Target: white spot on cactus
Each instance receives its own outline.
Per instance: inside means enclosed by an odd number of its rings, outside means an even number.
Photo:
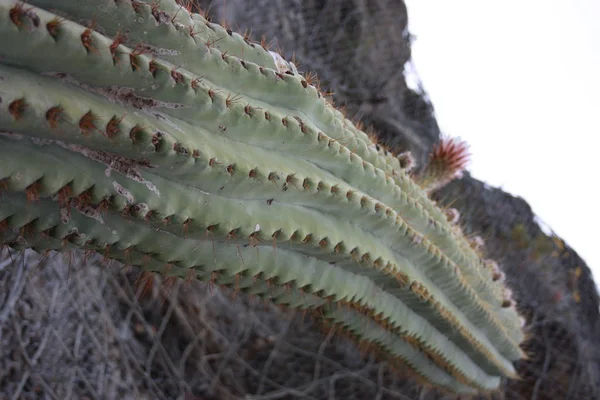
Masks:
[[[143,110],[152,109],[167,108],[171,109],[190,108],[191,106],[179,103],[175,103],[163,102],[150,97],[144,97],[131,88],[115,85],[107,87],[94,87],[79,81],[68,74],[55,72],[46,72],[41,74],[59,79],[64,82],[77,86],[87,91],[103,96],[112,103],[126,107],[130,107]]]
[[[104,221],[99,210],[90,205],[84,204],[79,201],[75,199],[70,200],[70,205],[82,214],[87,217],[94,219],[100,223],[104,225]]]
[[[165,48],[162,48],[145,43],[144,43],[139,46],[139,47],[145,51],[143,52],[154,55],[167,56],[177,56],[181,55],[181,52],[177,50]]]
[[[494,280],[495,281],[501,283],[505,282],[506,275],[501,271],[497,272],[499,273],[494,274],[493,278]]]
[[[483,262],[486,268],[491,272],[493,281],[496,282],[503,283],[505,280],[505,275],[498,264],[493,260],[487,259],[489,260],[484,260]]]
[[[470,246],[474,249],[477,250],[483,248],[485,245],[484,239],[479,236],[474,236],[473,238],[469,239]]]
[[[496,261],[489,259],[485,260],[483,262],[486,268],[487,268],[494,273],[499,272],[500,272],[500,270],[499,266],[496,262]]]
[[[134,198],[132,194],[124,187],[117,182],[118,181],[113,181],[113,186],[118,194],[126,199],[129,204],[130,204],[134,203]]]
[[[61,208],[60,211],[61,224],[66,224],[70,222],[70,218],[69,211],[67,208]]]
[[[260,223],[259,225],[258,223],[255,225],[254,232],[259,232],[261,229]]]
[[[152,12],[152,15],[154,18],[156,26],[166,25],[170,23],[173,17],[166,12],[162,10],[158,9],[158,10]]]
[[[444,211],[445,215],[447,219],[450,224],[454,224],[458,223],[460,218],[460,214],[458,210],[454,208],[449,208]]]
[[[159,195],[159,191],[158,190],[154,184],[148,181],[145,182],[146,186],[150,191],[154,192],[158,195]]]
[[[295,74],[299,74],[298,73],[297,69],[294,63],[287,61],[279,54],[275,52],[271,51],[269,51],[276,65],[278,73],[284,73],[287,71],[291,71]]]
[[[2,131],[1,133],[0,131],[0,137],[4,137],[13,140],[21,140],[26,138],[26,136],[24,135],[13,132],[6,131]]]
[[[46,145],[50,145],[55,143],[55,141],[51,139],[38,138],[7,131],[0,132],[0,137],[3,137],[14,140],[21,140],[25,139],[29,140],[35,144],[41,146]]]
[[[77,240],[77,241],[81,240],[81,241],[85,240],[86,236],[84,233],[80,233],[78,229],[79,228],[73,227],[74,228],[70,229],[67,235],[68,236],[72,238],[72,240]]]
[[[49,145],[53,144],[54,141],[50,139],[46,139],[40,138],[31,137],[31,140],[34,144],[42,146],[43,145]]]
[[[183,133],[185,133],[185,132],[180,126],[175,123],[163,113],[155,112],[150,115],[152,115],[158,119],[165,122],[167,124],[173,128]]]
[[[125,157],[109,153],[99,150],[90,149],[84,146],[78,145],[68,145],[57,140],[55,143],[66,149],[79,153],[93,160],[108,166],[109,169],[117,172],[128,178],[145,185],[149,190],[159,195],[161,195],[154,184],[144,179],[138,168],[140,167],[153,168],[156,166],[144,161],[139,161]],[[105,170],[106,177],[109,176]]]
[[[521,329],[522,328],[524,328],[526,324],[526,319],[524,317],[520,316],[519,319]]]
[[[411,242],[416,245],[416,244],[420,244],[423,240],[423,236],[421,234],[417,233],[416,233],[411,236]]]
[[[135,205],[135,213],[139,215],[145,216],[149,211],[149,208],[147,204],[143,203],[139,203]]]

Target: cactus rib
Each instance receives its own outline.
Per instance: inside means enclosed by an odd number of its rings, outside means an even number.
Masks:
[[[445,296],[412,266],[393,255],[378,249],[376,241],[350,224],[346,224],[344,238],[336,237],[340,234],[326,228],[334,223],[328,215],[314,213],[310,208],[304,211],[296,205],[280,202],[265,208],[265,203],[247,199],[233,199],[207,194],[203,191],[185,191],[151,173],[120,175],[124,173],[123,169],[115,165],[115,173],[107,174],[103,165],[97,170],[95,179],[79,180],[77,173],[67,164],[56,160],[67,159],[68,150],[80,151],[87,157],[78,161],[80,165],[90,159],[90,151],[83,151],[80,147],[71,146],[66,149],[47,144],[43,153],[36,154],[37,162],[44,166],[43,171],[51,169],[62,178],[41,176],[37,173],[24,177],[21,172],[27,164],[27,154],[31,155],[31,147],[8,141],[4,146],[6,154],[20,155],[22,160],[0,168],[3,177],[14,177],[21,173],[18,183],[9,183],[9,187],[16,189],[25,189],[35,183],[50,196],[55,195],[68,183],[72,193],[78,195],[85,191],[96,201],[112,196],[119,198],[113,202],[120,213],[132,214],[131,208],[135,209],[144,220],[151,211],[151,217],[158,221],[148,221],[152,227],[165,229],[176,235],[200,239],[204,236],[206,228],[223,219],[222,212],[230,212],[229,219],[235,224],[227,226],[222,223],[212,231],[215,241],[223,241],[218,235],[229,236],[231,231],[241,238],[260,233],[255,239],[268,238],[278,232],[278,247],[292,248],[301,253],[329,262],[333,262],[358,274],[366,273],[373,279],[382,280],[381,285],[391,286],[390,292],[394,293],[393,289],[404,289],[397,295],[415,303],[418,298],[414,286],[418,281],[420,290],[427,290],[432,298],[442,300]],[[402,269],[401,275],[414,285],[399,288],[393,271],[391,277],[376,270],[369,270],[357,265],[353,258],[362,258],[359,254],[381,254],[386,269]],[[136,199],[144,196],[148,190],[147,182],[153,182],[151,190],[158,197],[162,193],[179,193],[174,202],[166,203],[157,199],[149,199],[142,205],[136,203]],[[430,317],[434,324],[444,324],[439,319],[445,316],[429,306],[421,306],[424,317],[434,313]],[[465,340],[473,342],[474,346],[493,360],[499,357],[489,357],[492,346],[484,346],[477,342],[486,341],[483,337],[478,341],[467,336]],[[289,215],[289,221],[278,221],[275,226],[266,214],[274,213]],[[227,211],[232,200],[236,202],[244,200],[243,212]],[[132,176],[138,183],[137,187],[129,187],[126,193],[122,190]],[[343,243],[347,250],[333,251],[333,243]],[[448,329],[469,324],[467,319],[458,318],[464,323],[444,326]],[[243,223],[245,211],[251,213],[253,219],[248,223]],[[300,245],[288,242],[293,235],[299,236]],[[510,371],[510,364],[505,362],[500,371]],[[172,220],[166,225],[159,216],[167,216]],[[245,231],[241,228],[256,229],[257,223],[261,231]],[[94,182],[93,190],[88,190],[89,182]],[[322,238],[327,238],[328,248],[324,246]],[[185,231],[181,228],[185,221],[192,221],[187,223]],[[85,170],[93,171],[94,162]],[[309,235],[317,239],[310,241],[305,240]],[[359,256],[348,253],[349,249],[356,252]],[[461,316],[459,310],[453,310],[456,315]],[[291,225],[290,221],[302,221]],[[491,370],[498,372],[498,367]]]
[[[94,50],[91,55],[86,51],[79,51],[76,65],[85,65],[85,68],[69,72],[90,84],[103,85],[99,81],[108,78],[107,73],[114,72],[110,79],[111,85],[124,85],[131,86],[135,79],[139,81],[138,95],[151,94],[162,102],[157,102],[156,107],[162,106],[161,111],[171,115],[190,118],[189,122],[199,124],[220,117],[226,130],[225,135],[243,134],[240,130],[230,126],[238,121],[226,118],[237,114],[231,112],[223,114],[223,110],[227,108],[227,97],[218,94],[224,90],[215,86],[202,86],[191,91],[189,87],[198,77],[194,78],[181,68],[176,71],[173,65],[142,55],[131,55],[137,54],[135,50],[125,50],[119,44],[117,54],[121,56],[120,66],[127,66],[127,57],[130,64],[133,56],[135,68],[112,68],[115,56],[110,51],[113,41],[93,32],[89,35],[94,45]],[[403,205],[410,211],[411,226],[421,230],[438,246],[442,246],[451,260],[459,266],[460,270],[465,270],[464,275],[473,289],[486,303],[501,303],[503,299],[502,290],[496,285],[488,285],[478,272],[481,268],[480,262],[475,255],[465,255],[461,248],[456,246],[460,240],[452,236],[449,228],[444,226],[443,215],[438,213],[431,216],[425,211],[432,208],[427,199],[420,202],[421,207],[405,203],[411,200],[411,193],[415,192],[416,186],[411,188],[410,181],[402,177],[401,173],[395,179],[399,181],[409,198],[405,195],[390,197],[385,195],[393,191],[384,172],[368,162],[372,161],[379,165],[385,165],[377,162],[380,158],[374,157],[372,153],[361,153],[359,149],[336,146],[339,142],[332,143],[324,133],[311,129],[310,122],[301,122],[300,131],[309,130],[311,134],[303,136],[309,143],[316,137],[318,142],[324,142],[328,145],[318,147],[322,156],[318,161],[323,169],[332,166],[344,166],[346,163],[334,162],[349,155],[353,167],[335,171],[339,176],[360,176],[366,172],[371,172],[370,168],[375,168],[376,180],[382,183],[378,196],[392,207],[397,205],[393,202],[398,199],[408,199]],[[86,32],[86,28],[76,25],[69,25],[65,20],[60,39],[55,41],[53,37],[48,37],[48,43],[39,42],[37,50],[17,55],[12,54],[13,58],[33,64],[48,71],[53,69],[53,61],[58,69],[62,63],[62,55],[77,46],[82,47],[80,38]],[[247,80],[260,83],[264,76],[252,63],[246,63],[243,69],[240,60],[233,56],[223,59],[222,53],[217,54],[209,48],[205,55],[207,61],[197,60],[193,65],[205,65],[206,79],[231,81],[230,77],[224,80],[223,68],[218,64],[225,64]],[[69,1],[53,2],[54,7],[67,7],[66,12],[80,12],[79,17],[84,17],[86,8]],[[112,25],[107,13],[93,7],[91,11],[97,23]],[[146,20],[150,18],[153,6],[138,2],[135,11],[139,13],[146,9]],[[161,28],[164,24],[156,25],[153,21],[149,26],[143,25],[143,31]],[[147,79],[154,79],[154,85],[160,85],[153,93],[147,86]],[[256,129],[260,130],[263,124],[254,119],[241,125],[246,129],[250,123],[257,123]],[[308,157],[310,152],[314,158],[314,148],[307,146],[303,156]],[[278,84],[276,79],[276,86],[284,86],[293,77],[285,75],[285,80]],[[264,103],[252,104],[251,109],[256,110],[264,108]],[[353,185],[364,184],[365,179],[354,179]],[[134,36],[136,24],[134,22],[129,30],[129,34]],[[353,150],[367,158],[361,164],[361,158],[355,156]],[[298,143],[294,141],[290,144],[298,154]],[[297,93],[293,98],[306,97],[306,93]],[[221,102],[221,107],[215,107],[215,99]],[[242,95],[235,94],[248,101],[256,101],[252,98],[245,99]],[[139,76],[141,71],[149,71],[143,76]],[[278,115],[274,120],[282,120],[282,115]],[[11,52],[18,52],[20,48],[14,48]],[[205,54],[197,51],[190,54]],[[274,141],[270,140],[270,144],[274,147]],[[267,142],[261,137],[263,145]],[[497,324],[501,330],[503,324]],[[217,70],[218,74],[209,72]],[[205,109],[205,113],[197,112]],[[60,51],[54,46],[60,46]],[[188,107],[191,102],[194,107]],[[370,169],[365,171],[365,165]],[[336,124],[329,127],[334,129]],[[238,114],[243,116],[247,112]],[[265,133],[271,131],[264,129]],[[137,31],[142,31],[140,26]],[[243,109],[248,109],[248,104]],[[431,227],[432,217],[434,222]],[[269,94],[274,92],[270,89]],[[453,279],[462,280],[458,277]],[[174,85],[177,90],[173,90]]]
[[[81,125],[77,121],[81,116],[89,115],[90,109],[108,111],[103,117],[100,111],[93,112],[97,120],[102,120],[110,122],[121,110],[115,107],[113,111],[109,109],[110,105],[97,101],[86,101],[83,95],[78,96],[73,93],[74,89],[62,86],[59,83],[48,80],[29,78],[27,79],[19,78],[18,74],[13,73],[9,78],[16,82],[20,82],[14,95],[20,97],[23,92],[27,91],[32,104],[44,101],[48,110],[53,109],[58,104],[62,104],[63,111],[62,119],[66,118],[69,111],[74,110],[79,114],[72,118],[71,125],[76,126]],[[428,250],[427,243],[427,238],[423,238],[423,243],[412,243],[413,238],[417,233],[410,230],[402,221],[399,217],[394,218],[396,212],[390,211],[390,213],[376,212],[376,206],[381,203],[374,202],[368,197],[363,196],[360,191],[351,191],[356,198],[354,201],[355,209],[361,212],[366,208],[371,211],[372,220],[371,225],[387,227],[387,230],[379,230],[383,237],[389,237],[394,242],[393,247],[406,253],[414,249],[420,249],[419,253],[423,253],[424,250]],[[180,140],[173,142],[171,137],[167,135],[161,135],[160,142],[153,145],[151,142],[156,139],[149,138],[147,141],[152,152],[156,152],[157,146],[167,149],[176,154],[175,148],[180,152],[184,149],[190,148],[184,151],[188,159],[193,159],[193,152],[192,148],[198,143],[191,138],[192,135],[188,133],[187,138],[178,132],[185,132],[185,129],[180,129],[177,133],[188,141]],[[81,144],[88,143],[93,140],[97,139],[100,143],[104,143],[103,150],[113,149],[112,151],[118,151],[114,145],[116,137],[108,138],[106,134],[87,135],[82,136],[77,127],[73,134],[73,139]],[[345,193],[347,199],[348,193],[352,189],[344,189],[343,182],[338,181],[331,184],[323,183],[328,181],[327,176],[314,180],[320,184],[331,193],[333,188],[337,188],[341,193]],[[470,300],[470,298],[463,288],[459,286],[453,289],[447,288],[447,293],[456,301],[460,301],[464,302]],[[34,135],[35,125],[44,127],[45,122],[42,118],[47,118],[48,111],[44,111],[44,106],[40,105],[41,110],[39,113],[41,120],[35,122],[33,118],[28,119],[33,124],[28,132]],[[474,320],[476,324],[479,319],[488,317],[487,309],[481,307],[472,311],[475,316]],[[139,122],[135,124],[130,123],[131,129],[140,125],[149,128],[155,128],[145,119],[139,119]],[[437,264],[427,269],[423,268],[428,276],[436,277]],[[62,96],[46,100],[49,96],[42,94],[43,91],[50,93],[57,93],[66,92]],[[278,159],[271,165],[277,165],[278,173],[285,164],[283,159]],[[24,124],[12,126],[10,121],[6,121],[11,130],[26,129]],[[210,156],[203,158],[209,158],[209,160],[221,160],[223,163],[223,158],[212,152]],[[46,137],[52,137],[53,133],[44,128],[38,129],[42,135],[51,135]],[[236,160],[235,167],[233,167],[234,164],[225,163],[221,170],[226,171],[226,165],[236,169],[240,160]],[[156,131],[161,132],[167,131],[170,127],[166,124],[162,124]],[[319,204],[314,201],[314,193],[309,197],[313,207]],[[333,210],[338,209],[345,204],[338,201],[335,208],[328,207]],[[441,276],[436,280],[443,282],[447,285],[446,276]],[[247,186],[238,187],[233,186],[239,188],[238,192],[243,191],[247,192]],[[363,199],[366,199],[367,203],[371,203],[370,207],[363,207]],[[131,138],[126,136],[123,141],[131,145]],[[206,137],[201,154],[206,151],[206,140],[211,139]],[[175,120],[178,126],[185,127],[181,121]],[[77,105],[68,99],[78,98]],[[160,163],[160,159],[154,160],[150,158],[150,162]],[[306,166],[299,166],[298,169],[309,170]],[[338,196],[329,196],[328,200],[333,199],[335,200]],[[260,159],[264,159],[269,154],[262,154]],[[123,124],[127,121],[124,117],[119,123]],[[226,150],[222,150],[217,154],[226,154]],[[211,180],[202,180],[201,182],[216,182]],[[285,176],[291,176],[292,172],[281,175]],[[265,168],[258,167],[256,170],[265,170]],[[28,91],[32,88],[38,91],[34,92]],[[277,187],[273,185],[267,185],[268,188]],[[231,147],[234,143],[229,143],[227,147]],[[452,271],[452,265],[446,268]],[[189,147],[186,142],[193,142]],[[386,221],[391,221],[386,226],[384,225]],[[245,149],[241,154],[248,153]],[[225,187],[231,187],[231,185],[222,185]],[[172,170],[172,165],[169,165],[169,169]],[[356,220],[357,215],[353,215],[354,219]],[[32,105],[32,109],[38,108]],[[268,176],[265,176],[265,180],[268,180]],[[203,186],[202,189],[210,189]],[[347,214],[347,209],[343,211]],[[374,261],[377,257],[372,257]],[[400,246],[403,242],[404,246]],[[10,74],[6,71],[5,74]]]
[[[280,248],[275,256],[272,246],[261,246],[257,249],[236,247],[235,243],[220,243],[213,252],[212,242],[180,238],[161,229],[131,220],[123,229],[116,229],[115,220],[122,218],[118,212],[107,212],[102,215],[103,224],[97,218],[91,219],[80,213],[73,212],[65,219],[55,202],[40,200],[35,209],[28,208],[23,200],[16,198],[17,211],[5,206],[5,212],[14,212],[15,218],[8,218],[9,226],[31,234],[39,230],[56,239],[54,248],[61,249],[65,240],[75,243],[79,242],[85,249],[89,240],[102,250],[108,245],[125,254],[120,257],[133,264],[145,265],[144,256],[160,251],[162,262],[191,268],[209,260],[213,266],[207,270],[203,268],[203,272],[226,271],[231,277],[243,273],[253,276],[261,273],[268,277],[275,276],[283,283],[296,282],[299,287],[307,287],[316,292],[322,290],[328,295],[377,310],[392,321],[402,317],[404,334],[420,338],[430,339],[431,346],[454,362],[461,374],[471,377],[469,384],[479,384],[482,389],[490,389],[497,385],[497,377],[490,377],[459,351],[454,350],[455,346],[440,333],[433,329],[418,315],[386,293],[378,291],[367,279],[348,272],[342,267]],[[265,254],[279,258],[278,263],[268,259]],[[9,204],[15,196],[6,196]],[[137,259],[131,249],[136,250],[139,255]],[[45,210],[46,206],[55,210]],[[282,269],[278,273],[272,269]],[[306,306],[302,300],[299,305]]]
[[[186,100],[180,95],[173,93],[172,86],[174,83],[169,65],[164,65],[159,69],[160,63],[144,56],[138,56],[136,62],[139,67],[146,65],[150,68],[151,63],[154,63],[154,73],[155,85],[160,85],[160,80],[156,76],[159,70],[164,71],[163,75],[166,79],[162,86],[163,90],[153,94],[167,104],[161,111],[177,116],[188,114],[193,114],[193,120],[189,122],[201,124],[206,120],[213,120],[219,113],[223,114],[223,110],[227,109],[225,96],[219,96],[217,93],[220,89],[208,89],[204,92],[196,90],[194,97],[191,101],[195,103],[193,108],[185,107],[178,107],[177,105],[185,104]],[[364,184],[368,179],[361,178],[361,175],[367,177],[372,177],[369,172],[374,172],[379,179],[376,178],[375,182],[381,182],[378,194],[380,198],[388,203],[393,207],[395,206],[394,202],[398,200],[406,199],[403,206],[413,212],[408,216],[411,220],[411,225],[419,224],[419,227],[423,227],[430,230],[429,225],[431,218],[424,214],[422,208],[408,204],[411,199],[400,193],[400,196],[392,197],[386,194],[394,191],[394,186],[385,180],[385,175],[382,175],[380,170],[368,171],[364,170],[365,163],[360,164],[360,158],[351,156],[355,153],[351,153],[347,148],[332,146],[327,137],[321,133],[312,131],[313,135],[304,135],[308,143],[316,137],[318,142],[321,142],[320,137],[323,137],[328,146],[318,146],[317,149],[321,150],[322,156],[315,162],[319,162],[321,166],[326,168],[331,165],[336,166],[344,166],[345,163],[332,163],[349,155],[352,162],[353,169],[345,168],[336,170],[335,173],[339,175],[345,174],[351,177],[350,173],[362,179],[354,179],[351,183],[355,185],[360,184]],[[48,43],[40,43],[40,47],[34,51],[28,53],[30,57],[37,57],[36,61],[24,58],[33,64],[42,66],[48,71],[54,68],[51,61],[55,61],[57,69],[61,64],[63,59],[52,55],[55,54],[65,54],[69,48],[78,44],[85,28],[79,26],[79,30],[71,29],[74,31],[71,35],[71,41],[67,40],[72,30],[63,29],[63,36],[61,41],[55,44],[67,43],[59,50],[52,47],[53,40]],[[108,56],[104,57],[107,65],[103,65],[101,61],[93,57],[89,57],[86,52],[81,52],[77,65],[82,64],[86,66],[82,71],[85,76],[80,76],[89,82],[97,85],[99,77],[106,77],[107,73],[111,72],[112,58]],[[480,286],[483,280],[479,279],[474,282],[479,276],[472,274],[473,268],[470,268],[465,274],[476,292],[489,302],[494,303],[498,303],[502,302],[502,294],[498,287],[487,285]],[[131,71],[127,68],[122,68],[115,73],[111,78],[110,82],[116,84],[124,84],[126,78],[132,87],[132,79],[142,80],[139,87],[147,94],[149,93],[146,82],[137,76],[140,71]],[[227,128],[223,135],[234,135],[239,131],[238,138],[244,133],[238,128],[236,131],[236,126],[229,126],[236,123],[231,118],[225,119],[225,116],[236,115],[244,115],[244,113],[229,112],[224,116],[221,115],[222,124],[218,125]],[[464,258],[459,254],[456,259],[453,255],[459,250],[455,247],[449,255],[454,263],[458,264],[462,268],[463,263],[466,267],[470,267],[473,260]],[[244,121],[243,127],[245,130],[250,123],[257,123],[256,129],[260,131],[262,128],[265,133],[271,131],[273,125],[269,123],[269,129],[264,129],[264,125],[257,118],[250,121]],[[311,155],[314,157],[314,148],[306,145],[306,151],[301,155],[307,157]],[[440,235],[431,234],[430,237],[433,240],[440,237],[443,239],[448,237],[447,232],[442,231]],[[102,42],[98,39],[95,44],[96,53],[100,53],[101,46]],[[215,98],[222,100],[221,107],[214,107]],[[454,246],[454,241],[445,241],[446,246]],[[298,144],[292,142],[295,152],[298,153]],[[198,101],[197,93],[204,94],[203,99]],[[105,41],[105,48],[110,47],[110,41]],[[263,135],[261,138],[261,144],[265,144],[266,141]],[[198,112],[198,110],[206,110],[206,114]],[[75,70],[70,72],[77,75],[79,71]],[[281,116],[271,118],[279,121]],[[274,140],[270,139],[271,146],[274,146]],[[18,59],[28,56],[21,54]],[[104,54],[109,54],[109,51],[105,49]],[[11,49],[12,53],[20,49]],[[373,190],[370,186],[364,190]],[[178,108],[174,110],[167,105]],[[341,153],[336,149],[345,150]],[[158,102],[157,107],[163,105]],[[434,225],[434,230],[439,225]],[[211,90],[215,93],[211,95]],[[430,232],[424,232],[426,235]],[[415,211],[419,213],[415,215]]]

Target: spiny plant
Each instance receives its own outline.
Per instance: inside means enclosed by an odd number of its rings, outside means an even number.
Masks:
[[[488,392],[498,388],[504,377],[516,378],[513,362],[522,358],[523,323],[497,264],[484,259],[475,242],[462,235],[456,211],[439,209],[426,195],[455,176],[464,165],[467,150],[455,142],[443,141],[433,154],[428,167],[413,180],[408,172],[412,164],[407,154],[395,155],[348,120],[291,64],[265,46],[213,23],[173,0],[150,1],[132,0],[0,0],[0,240],[5,246],[42,252],[81,249],[164,276],[207,281],[266,298],[277,304],[308,311],[377,352],[393,366],[445,390],[461,394]]]

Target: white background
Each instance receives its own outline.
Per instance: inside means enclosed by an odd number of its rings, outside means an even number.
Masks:
[[[470,144],[473,155],[469,169],[473,176],[528,201],[541,221],[577,251],[594,273],[596,282],[600,284],[600,178],[600,0],[506,0],[502,1],[460,0],[406,0],[410,32],[416,37],[413,46],[413,57],[416,70],[436,110],[436,117],[444,134],[463,138]]]

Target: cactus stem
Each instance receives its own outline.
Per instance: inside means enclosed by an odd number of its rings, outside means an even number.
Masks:
[[[16,29],[9,12],[17,4],[12,0],[0,0],[0,54],[11,66],[0,64],[4,104],[0,109],[2,131],[0,153],[12,161],[0,165],[0,178],[7,179],[8,202],[0,207],[0,220],[7,226],[2,241],[14,247],[70,251],[75,248],[94,249],[129,266],[138,265],[150,273],[206,280],[232,290],[264,295],[283,307],[324,308],[322,314],[357,335],[366,348],[371,341],[393,357],[415,359],[415,369],[440,385],[446,384],[460,392],[497,386],[501,375],[512,376],[512,362],[520,357],[522,334],[510,293],[504,291],[493,267],[486,266],[476,248],[408,176],[399,159],[334,109],[288,64],[241,36],[188,13],[181,3],[95,0],[30,0],[34,3],[49,5],[76,19],[98,21],[108,36],[66,20],[54,35],[41,30]],[[32,8],[46,27],[55,15],[49,12]],[[192,40],[189,27],[204,23],[208,28]],[[37,207],[26,207],[36,183]],[[24,27],[32,26],[29,18],[21,18]],[[129,37],[118,36],[125,25]],[[35,167],[26,163],[35,154]],[[271,236],[272,246],[261,244]],[[7,46],[13,41],[27,46]]]

